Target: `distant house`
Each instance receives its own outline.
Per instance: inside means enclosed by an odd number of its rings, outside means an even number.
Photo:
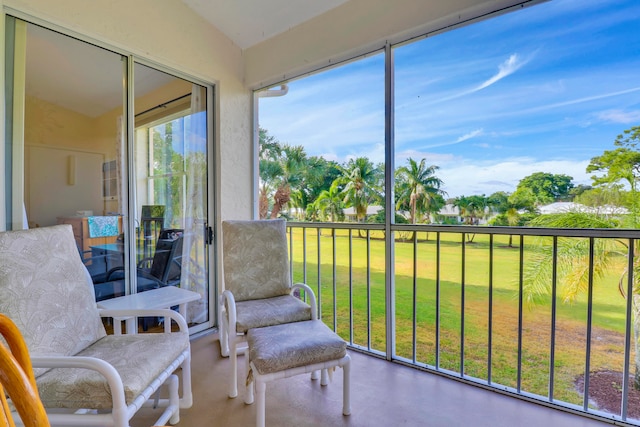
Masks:
[[[462,218],[460,215],[460,211],[458,207],[452,204],[447,204],[436,213],[438,214],[432,214],[431,221],[432,223],[447,222],[446,219],[449,219],[449,222],[452,219],[457,223],[462,223]]]
[[[606,205],[598,207],[593,207],[571,202],[556,202],[548,205],[538,207],[538,212],[541,214],[554,214],[570,212],[579,212],[592,213],[606,215],[622,215],[630,213],[627,208],[610,205]]]
[[[439,210],[437,214],[433,215],[431,219],[432,223],[448,223],[450,224],[454,222],[460,224],[464,222],[464,218],[461,216],[459,207],[452,204],[447,204]],[[485,208],[485,216],[482,218],[477,218],[477,223],[474,225],[486,225],[490,217],[491,212],[489,208]]]
[[[357,222],[357,218],[356,213],[354,207],[344,208],[343,210],[345,217],[345,221],[350,222]],[[376,215],[380,211],[384,209],[382,206],[374,205],[369,205],[367,209],[365,220],[370,217]]]

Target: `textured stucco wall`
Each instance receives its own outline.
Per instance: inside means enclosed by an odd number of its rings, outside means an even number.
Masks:
[[[0,2],[10,11],[14,10],[62,28],[110,45],[216,85],[219,104],[215,106],[216,124],[214,131],[219,147],[219,157],[214,165],[219,182],[219,202],[218,207],[221,218],[249,218],[252,212],[251,139],[251,93],[243,85],[243,60],[241,50],[220,32],[197,15],[180,1],[170,0],[105,0],[97,1],[75,0],[5,0]]]

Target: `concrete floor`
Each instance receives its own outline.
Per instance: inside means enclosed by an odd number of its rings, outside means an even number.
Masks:
[[[464,427],[501,426],[590,427],[605,426],[610,424],[524,401],[480,388],[463,384],[447,378],[391,363],[356,352],[350,352],[352,359],[351,396],[352,412],[350,416],[342,416],[342,369],[336,370],[331,383],[322,388],[318,381],[312,381],[307,374],[267,383],[266,406],[266,426],[349,426],[354,427],[397,426]],[[180,427],[221,426],[230,427],[255,425],[255,405],[245,405],[241,395],[234,400],[227,397],[227,380],[230,361],[220,356],[219,343],[216,335],[208,335],[192,340],[192,362],[194,403],[192,408],[181,411]],[[132,419],[131,427],[150,427],[155,420],[150,409],[144,408]],[[242,356],[239,360],[240,376],[244,377],[244,361]]]

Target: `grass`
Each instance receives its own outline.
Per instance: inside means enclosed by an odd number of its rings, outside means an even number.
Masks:
[[[463,237],[460,233],[441,233],[439,265],[435,233],[420,233],[415,256],[416,270],[414,275],[414,242],[395,242],[395,356],[434,366],[438,361],[439,367],[489,381],[488,357],[491,353],[491,382],[548,397],[551,354],[551,297],[542,298],[536,305],[524,304],[522,312],[522,332],[521,373],[518,377],[519,283],[520,241],[514,235],[513,248],[508,246],[508,236],[494,236],[492,281],[489,272],[490,247],[489,236],[477,234],[472,242],[462,245]],[[350,239],[347,230],[337,230],[335,238],[325,229],[320,238],[320,258],[318,258],[318,236],[314,229],[306,232],[306,278],[304,270],[302,229],[295,229],[293,241],[294,281],[305,281],[314,289],[320,301],[323,320],[351,343],[382,352],[386,350],[385,244],[380,231],[372,232],[369,244],[355,232]],[[623,365],[626,300],[617,291],[617,279],[625,264],[622,259],[612,271],[594,282],[590,371],[605,369],[621,371]],[[585,371],[587,308],[586,295],[581,295],[572,305],[557,299],[553,398],[582,405],[582,399],[575,390],[574,380]],[[536,251],[535,238],[527,237],[525,241],[524,260],[525,264]],[[489,315],[490,283],[492,287],[492,319]],[[489,346],[489,323],[491,319],[493,332]],[[439,320],[439,343],[436,332],[436,320]],[[464,256],[465,271],[461,268]]]

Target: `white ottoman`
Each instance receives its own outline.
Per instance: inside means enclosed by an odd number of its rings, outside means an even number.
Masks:
[[[346,342],[319,320],[310,320],[260,328],[252,329],[247,332],[248,348],[246,358],[248,365],[247,389],[245,395],[245,402],[249,404],[253,403],[253,387],[255,382],[255,391],[257,403],[256,412],[256,427],[265,427],[265,401],[266,383],[273,380],[321,370],[325,373],[328,368],[343,367],[343,415],[349,415],[351,411],[350,404],[350,358],[346,351]],[[327,384],[325,375],[323,375],[322,386]]]

